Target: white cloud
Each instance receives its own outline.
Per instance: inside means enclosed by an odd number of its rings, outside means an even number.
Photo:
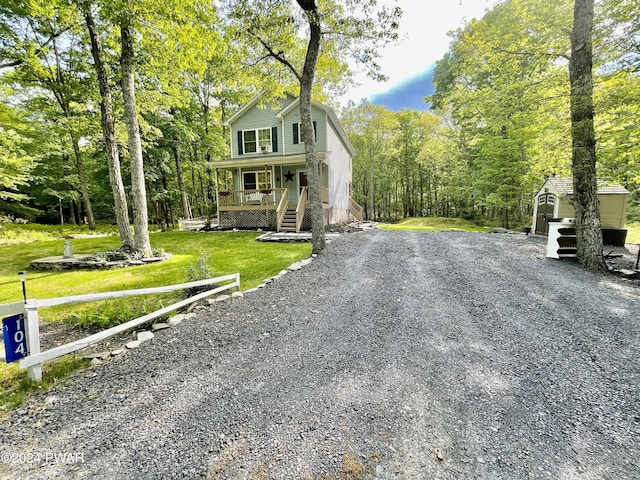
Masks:
[[[404,10],[400,25],[400,36],[405,39],[396,45],[387,47],[381,54],[380,62],[383,74],[388,77],[388,81],[381,83],[373,81],[363,74],[356,77],[360,86],[352,89],[343,99],[343,101],[353,100],[357,102],[376,93],[384,92],[424,70],[431,64],[443,57],[449,47],[450,39],[447,33],[458,28],[473,18],[480,18],[501,0],[442,0],[438,1],[422,0],[381,0],[381,3],[395,4]]]

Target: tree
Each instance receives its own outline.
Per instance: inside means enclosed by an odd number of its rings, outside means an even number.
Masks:
[[[142,147],[136,107],[135,92],[134,35],[129,15],[125,11],[122,15],[120,26],[121,42],[121,84],[125,114],[124,118],[127,130],[131,174],[134,227],[134,241],[136,249],[142,252],[146,256],[151,258],[152,254],[149,236],[147,202]]]
[[[78,22],[72,7],[63,1],[53,1],[47,6],[36,4],[26,6],[17,4],[10,5],[2,11],[2,30],[12,29],[12,33],[3,39],[0,53],[13,58],[3,65],[12,68],[4,77],[21,85],[29,92],[28,101],[38,98],[41,104],[49,114],[51,123],[55,125],[62,125],[61,136],[69,138],[63,141],[70,146],[78,180],[77,184],[89,228],[96,229],[88,182],[88,178],[80,145],[80,138],[90,116],[86,108],[92,81],[84,66],[86,62],[86,52],[77,41]],[[11,46],[13,50],[11,54],[7,51]]]
[[[305,142],[305,152],[311,209],[313,253],[319,253],[326,247],[320,190],[319,171],[311,114],[311,102],[318,61],[326,61],[327,71],[345,71],[341,66],[350,51],[357,63],[365,66],[373,77],[381,78],[379,67],[375,61],[378,48],[390,41],[397,39],[398,22],[402,12],[399,8],[377,8],[377,0],[369,0],[363,9],[362,1],[350,0],[339,1],[329,0],[320,3],[315,0],[296,0],[299,11],[292,10],[291,3],[285,0],[262,0],[258,1],[239,0],[230,2],[234,8],[234,18],[239,21],[244,32],[257,41],[267,55],[262,58],[276,60],[293,75],[299,85],[300,97],[301,134]],[[300,49],[298,43],[301,35],[308,36],[306,49]],[[328,84],[336,84],[340,81],[335,77]]]
[[[109,176],[114,202],[114,213],[119,232],[122,248],[131,252],[135,249],[133,236],[131,232],[126,195],[122,178],[118,148],[115,132],[115,121],[113,113],[113,104],[110,85],[103,55],[102,43],[91,10],[91,4],[88,0],[82,4],[84,17],[91,43],[91,49],[98,81],[100,93],[101,125],[107,158]]]
[[[593,65],[593,52],[592,35],[594,12],[594,0],[575,0],[573,28],[571,38],[571,56],[569,66],[571,90],[572,164],[574,191],[573,197],[576,223],[577,259],[587,268],[597,270],[606,270],[603,258],[603,247],[597,193],[596,160],[596,145],[594,124],[593,85],[592,71]]]

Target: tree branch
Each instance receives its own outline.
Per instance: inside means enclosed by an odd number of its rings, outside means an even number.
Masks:
[[[250,29],[248,29],[248,33],[252,35],[261,43],[268,53],[267,57],[271,57],[281,63],[289,69],[300,82],[302,78],[302,76],[298,71],[293,64],[286,59],[283,52],[275,52],[270,45],[257,34]]]

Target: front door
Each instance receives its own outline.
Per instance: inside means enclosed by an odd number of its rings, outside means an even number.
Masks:
[[[299,170],[297,171],[298,193],[298,198],[300,198],[300,195],[303,187],[307,187],[308,185],[307,171],[305,170]]]
[[[547,235],[549,230],[548,220],[554,217],[555,196],[549,192],[545,194],[541,194],[538,198],[536,225],[536,234],[540,234]]]

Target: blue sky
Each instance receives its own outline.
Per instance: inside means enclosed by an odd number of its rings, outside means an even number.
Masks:
[[[402,81],[388,90],[384,92],[372,94],[368,99],[372,104],[383,106],[390,110],[397,111],[406,108],[423,111],[428,110],[428,106],[424,101],[424,97],[433,93],[433,76],[435,65],[434,63],[418,74]]]
[[[400,35],[402,39],[398,44],[390,46],[380,52],[379,63],[388,80],[382,83],[375,82],[363,74],[356,77],[359,85],[341,99],[345,103],[351,99],[358,104],[364,97],[374,104],[385,105],[390,109],[413,108],[426,111],[427,107],[421,99],[432,92],[431,76],[435,62],[441,59],[449,48],[450,39],[447,33],[461,27],[474,18],[482,18],[485,12],[502,0],[378,0],[382,4],[396,5],[403,9],[404,14],[400,22]]]

